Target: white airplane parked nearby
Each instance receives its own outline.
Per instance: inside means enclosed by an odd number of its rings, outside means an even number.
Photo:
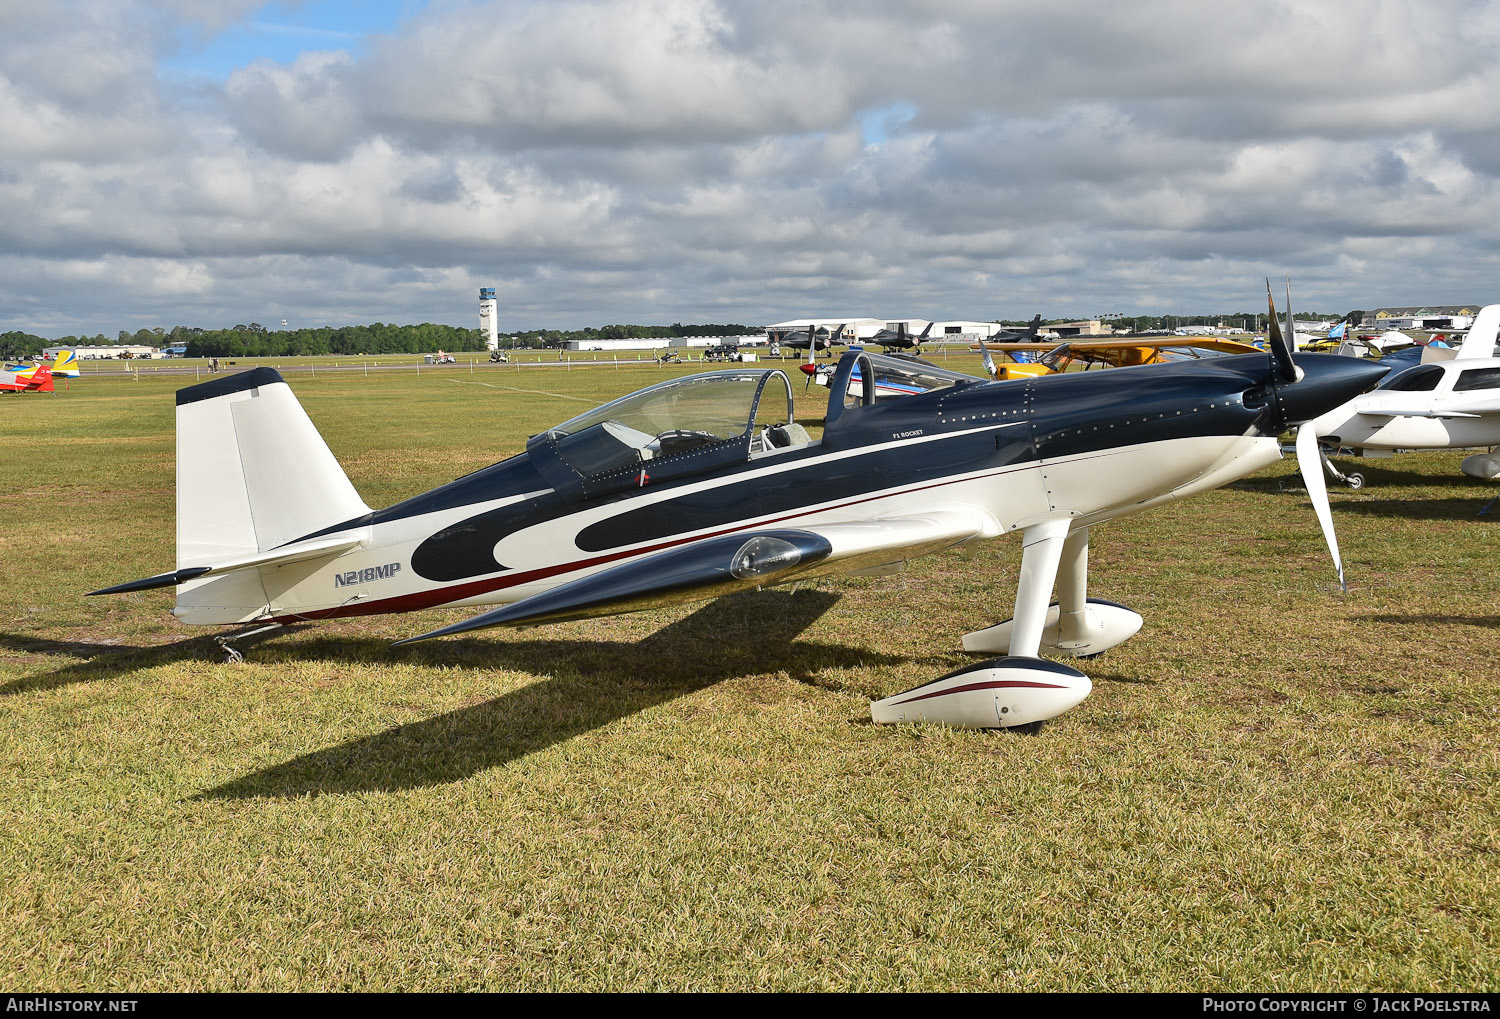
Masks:
[[[1377,388],[1325,413],[1305,426],[1316,434],[1329,475],[1358,489],[1365,483],[1361,473],[1341,473],[1327,457],[1326,451],[1352,447],[1367,456],[1385,457],[1399,450],[1455,449],[1500,445],[1500,359],[1493,355],[1500,322],[1500,303],[1483,307],[1453,359],[1418,364],[1384,380]],[[1500,474],[1500,455],[1485,452],[1465,459],[1464,472],[1488,479]]]

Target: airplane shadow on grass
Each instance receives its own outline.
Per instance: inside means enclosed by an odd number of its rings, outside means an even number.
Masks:
[[[1494,496],[1490,493],[1481,500],[1433,499],[1399,500],[1370,500],[1337,502],[1333,503],[1334,513],[1401,519],[1471,521],[1475,523],[1500,523],[1500,507],[1481,512]]]
[[[1500,615],[1481,615],[1435,614],[1428,613],[1407,615],[1397,614],[1369,614],[1351,617],[1351,621],[1357,623],[1387,623],[1403,625],[1434,626],[1472,626],[1487,629],[1500,628]]]
[[[1381,488],[1414,486],[1442,489],[1463,489],[1468,494],[1488,498],[1487,491],[1493,494],[1494,486],[1460,473],[1456,459],[1450,471],[1429,472],[1411,468],[1373,466],[1372,459],[1340,457],[1334,461],[1344,473],[1356,472],[1365,476],[1365,492],[1378,492]],[[1234,481],[1224,487],[1232,490],[1265,494],[1285,492],[1306,493],[1300,475],[1294,470],[1287,474],[1259,475]],[[1324,475],[1330,493],[1350,492],[1346,485]],[[1287,462],[1295,462],[1295,458],[1288,453]]]
[[[636,643],[566,640],[454,641],[412,649],[412,654],[463,667],[499,667],[551,676],[493,699],[305,755],[206,790],[194,799],[236,799],[386,791],[446,784],[504,764],[651,707],[671,701],[734,677],[788,671],[800,681],[817,683],[816,673],[831,668],[902,664],[905,658],[795,639],[838,600],[839,595],[820,591],[761,591],[722,598]]]
[[[53,672],[22,677],[0,685],[0,697],[53,689],[75,683],[89,683],[179,661],[223,658],[223,652],[215,645],[214,635],[206,635],[161,645],[140,646],[111,643],[95,643],[52,640],[20,634],[0,633],[0,647],[26,655],[47,655],[82,659]],[[278,632],[283,635],[300,628],[289,627]],[[247,642],[238,645],[243,648],[252,646]]]
[[[1472,497],[1433,498],[1425,499],[1356,497],[1339,499],[1340,488],[1330,483],[1330,492],[1335,496],[1332,504],[1335,520],[1341,515],[1417,520],[1458,520],[1482,523],[1500,523],[1500,503],[1492,507],[1487,506],[1500,492],[1494,489],[1476,488]],[[1284,497],[1295,502],[1302,510],[1309,507],[1305,488],[1289,481],[1282,487],[1262,481],[1251,483],[1236,483],[1226,487],[1243,492]]]

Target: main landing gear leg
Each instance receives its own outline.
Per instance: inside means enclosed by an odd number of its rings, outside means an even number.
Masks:
[[[1353,472],[1347,475],[1341,472],[1331,459],[1325,450],[1319,447],[1319,456],[1322,464],[1329,476],[1347,485],[1354,490],[1361,490],[1365,483],[1365,478],[1361,473]]]
[[[1082,595],[1081,577],[1086,568],[1087,535],[1070,543],[1068,520],[1056,520],[1032,526],[1023,532],[1023,555],[1013,620],[965,638],[966,650],[992,650],[971,646],[971,638],[982,636],[1009,645],[1006,657],[987,660],[872,704],[872,718],[876,723],[923,722],[970,728],[996,728],[1023,725],[1052,718],[1081,702],[1093,688],[1089,679],[1077,670],[1037,658],[1046,632],[1056,632],[1057,607],[1046,604],[1063,558],[1071,552],[1067,590]]]
[[[1036,654],[1043,651],[1083,658],[1093,657],[1122,643],[1139,631],[1143,619],[1134,611],[1112,602],[1087,597],[1088,528],[1079,528],[1070,532],[1061,545],[1055,570],[1058,600],[1042,609],[1049,590],[1044,588],[1027,593],[1026,561],[1032,547],[1023,551],[1022,584],[1018,592],[1016,617],[983,630],[966,635],[963,642],[965,651],[983,653]],[[1038,644],[1032,644],[1021,627],[1023,601],[1027,599],[1046,615]]]

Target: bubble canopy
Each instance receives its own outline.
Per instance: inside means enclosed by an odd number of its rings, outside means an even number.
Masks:
[[[527,447],[538,466],[559,491],[577,487],[580,496],[709,469],[748,456],[768,445],[760,438],[767,429],[792,423],[792,391],[786,374],[778,369],[712,371],[673,379],[627,395],[564,422],[532,438]]]

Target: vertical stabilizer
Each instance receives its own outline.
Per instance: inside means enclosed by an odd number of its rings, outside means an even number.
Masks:
[[[81,374],[76,353],[68,350],[59,351],[51,367],[51,372],[55,377],[76,378]]]
[[[1457,354],[1457,358],[1494,358],[1497,333],[1500,329],[1500,303],[1483,307],[1475,318]]]
[[[369,512],[280,373],[266,367],[182,389],[177,394],[177,565],[179,570],[271,549],[302,536]]]

